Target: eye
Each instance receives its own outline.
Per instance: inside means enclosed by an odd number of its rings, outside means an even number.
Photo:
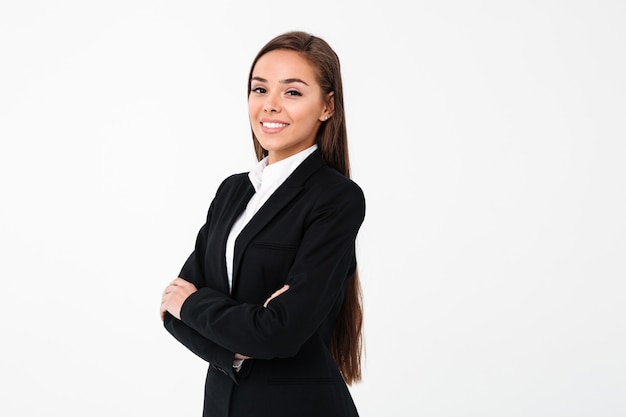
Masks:
[[[262,87],[255,87],[251,89],[251,92],[258,93],[258,94],[262,94],[266,93],[266,89],[265,89]]]
[[[298,91],[294,90],[290,90],[285,93],[289,96],[302,96],[302,94]]]

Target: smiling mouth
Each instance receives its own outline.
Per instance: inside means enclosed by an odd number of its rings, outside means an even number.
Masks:
[[[261,123],[263,127],[271,129],[282,128],[288,126],[288,124],[286,123],[268,122],[263,122]]]

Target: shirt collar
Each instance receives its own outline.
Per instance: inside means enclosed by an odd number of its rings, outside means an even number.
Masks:
[[[268,187],[274,184],[281,185],[301,163],[312,153],[317,149],[317,144],[314,145],[287,158],[269,165],[267,156],[257,163],[253,169],[248,174],[250,180],[257,193],[263,187]]]

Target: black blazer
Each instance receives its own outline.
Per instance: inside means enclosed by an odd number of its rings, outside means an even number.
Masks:
[[[324,163],[320,151],[316,150],[294,171],[259,210],[241,232],[235,242],[232,292],[229,291],[225,261],[225,245],[231,227],[255,191],[246,173],[233,175],[221,184],[209,209],[206,222],[199,232],[194,250],[182,268],[180,277],[195,284],[198,290],[183,303],[180,321],[167,313],[164,323],[170,333],[193,352],[210,363],[205,386],[204,416],[254,417],[258,416],[343,417],[358,415],[346,385],[328,351],[331,332],[343,299],[347,280],[351,278],[356,267],[355,240],[365,215],[365,203],[362,191],[355,183]],[[246,361],[238,374],[232,368],[234,352],[255,358]],[[286,283],[290,289],[263,307],[264,300]]]

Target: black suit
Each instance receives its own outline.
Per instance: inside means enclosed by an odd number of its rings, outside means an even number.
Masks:
[[[365,203],[361,189],[353,182],[325,164],[318,149],[295,170],[258,211],[237,237],[234,252],[233,287],[230,295],[225,262],[225,244],[231,227],[255,191],[246,174],[232,175],[221,184],[208,212],[207,221],[198,234],[195,249],[183,267],[180,276],[199,287],[182,305],[180,321],[167,314],[164,325],[172,335],[196,354],[210,363],[205,390],[204,416],[245,416],[352,417],[358,415],[348,390],[328,350],[331,332],[344,296],[345,286],[356,268],[355,239],[364,217]],[[245,361],[241,372],[235,373],[232,368],[234,352],[255,358]],[[286,283],[290,289],[263,307],[264,300]]]

